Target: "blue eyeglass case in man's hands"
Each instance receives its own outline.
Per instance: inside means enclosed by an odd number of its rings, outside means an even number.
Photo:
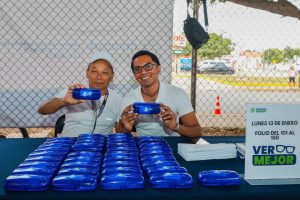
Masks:
[[[145,103],[137,102],[133,104],[134,111],[133,111],[134,113],[143,114],[156,114],[160,113],[160,104],[156,103]]]
[[[101,95],[101,91],[97,89],[87,88],[75,88],[74,90],[73,88],[72,96],[74,99],[87,100],[96,100],[100,99]]]
[[[198,173],[198,181],[200,185],[207,186],[227,186],[240,185],[240,176],[235,171],[225,170],[210,170],[208,171],[203,171]]]

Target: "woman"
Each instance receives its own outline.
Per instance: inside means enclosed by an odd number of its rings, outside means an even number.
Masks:
[[[292,87],[292,86],[295,87],[295,82],[296,72],[294,68],[294,66],[291,66],[289,70],[288,69],[289,79],[289,86]]]
[[[106,53],[100,52],[93,55],[86,71],[86,77],[90,88],[98,89],[101,90],[101,96],[100,100],[93,101],[87,100],[80,100],[72,98],[72,90],[76,88],[85,88],[84,84],[77,83],[69,85],[66,89],[55,96],[55,98],[49,100],[40,106],[38,110],[39,113],[45,115],[54,113],[63,108],[65,113],[65,124],[62,132],[62,136],[75,137],[83,133],[96,133],[107,134],[111,133],[116,126],[120,110],[121,97],[108,87],[114,76],[114,72],[112,64],[112,57]]]

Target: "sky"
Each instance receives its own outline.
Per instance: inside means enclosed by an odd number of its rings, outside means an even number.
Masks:
[[[244,50],[252,50],[261,51],[270,48],[277,48],[282,49],[288,46],[292,48],[300,48],[300,20],[296,19],[297,18],[286,17],[261,10],[250,8],[227,2],[225,3],[208,4],[208,15],[209,23],[208,32],[214,32],[231,39],[235,44],[235,52],[237,53]],[[181,34],[183,31],[183,22],[186,17],[186,0],[175,0],[174,9],[174,24],[173,31],[174,35]],[[203,13],[203,7],[200,7],[199,12],[199,23],[204,26]],[[289,0],[295,5],[300,9],[300,0]],[[192,10],[190,10],[190,14],[192,14]]]

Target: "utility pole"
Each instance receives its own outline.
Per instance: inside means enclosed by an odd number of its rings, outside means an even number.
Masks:
[[[191,78],[191,102],[194,109],[196,112],[196,86],[197,76],[196,72],[197,66],[197,49],[192,48],[192,61]],[[198,16],[199,10],[200,0],[194,0],[193,3],[193,17],[198,20]]]

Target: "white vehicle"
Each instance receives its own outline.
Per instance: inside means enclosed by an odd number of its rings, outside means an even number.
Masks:
[[[205,60],[197,66],[197,69],[199,69],[202,68],[200,69],[207,68],[214,65],[220,61],[212,60]]]
[[[197,71],[203,71],[203,69],[208,68],[214,66],[218,63],[223,63],[228,66],[230,66],[227,60],[205,60],[197,66]]]

